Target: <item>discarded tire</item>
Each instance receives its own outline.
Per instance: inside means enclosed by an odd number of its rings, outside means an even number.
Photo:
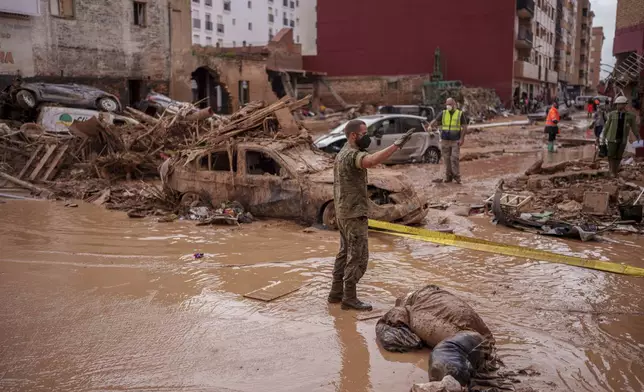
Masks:
[[[19,106],[20,106],[24,109],[31,109],[35,108],[37,104],[37,100],[35,96],[31,91],[25,90],[19,90],[16,95],[16,100]]]

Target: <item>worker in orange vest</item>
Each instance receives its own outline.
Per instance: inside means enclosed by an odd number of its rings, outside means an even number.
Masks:
[[[556,151],[555,141],[556,137],[559,132],[558,124],[560,120],[560,116],[558,110],[558,105],[557,101],[554,101],[547,115],[546,120],[546,124],[544,132],[548,135],[548,141],[547,148],[550,153]]]

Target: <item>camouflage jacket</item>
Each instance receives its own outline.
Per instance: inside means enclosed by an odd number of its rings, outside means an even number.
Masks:
[[[334,166],[334,201],[337,219],[347,219],[367,216],[368,210],[367,177],[367,169],[361,168],[357,164],[367,153],[359,150],[346,143],[340,152],[336,155]]]

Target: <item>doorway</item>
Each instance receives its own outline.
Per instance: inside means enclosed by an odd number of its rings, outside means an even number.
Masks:
[[[142,80],[128,80],[129,103],[129,106],[136,107],[137,103],[143,99],[142,94]]]
[[[230,97],[225,85],[221,82],[218,73],[206,67],[198,67],[192,74],[192,78],[197,82],[197,96],[198,102],[197,107],[204,108],[210,107],[216,114],[232,114]]]

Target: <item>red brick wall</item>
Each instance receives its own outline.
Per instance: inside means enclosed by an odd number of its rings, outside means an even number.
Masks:
[[[441,47],[444,77],[449,80],[461,80],[465,85],[494,88],[503,101],[510,100],[512,89],[514,42],[514,20],[516,13],[516,1],[500,0],[468,0],[453,2],[402,0],[395,2],[380,0],[327,0],[318,2],[317,11],[318,19],[317,56],[305,56],[304,69],[322,71],[331,76],[377,75],[381,76],[427,74],[432,72],[435,47]]]
[[[365,77],[361,76],[353,77],[327,77],[326,80],[341,97],[349,104],[367,103],[375,106],[389,104],[393,105],[398,104],[418,104],[422,102],[422,82],[427,79],[430,75],[409,75],[411,76],[391,77],[383,77],[373,76]],[[320,86],[320,97],[322,102],[329,107],[336,107],[337,103],[334,97],[325,86]]]

